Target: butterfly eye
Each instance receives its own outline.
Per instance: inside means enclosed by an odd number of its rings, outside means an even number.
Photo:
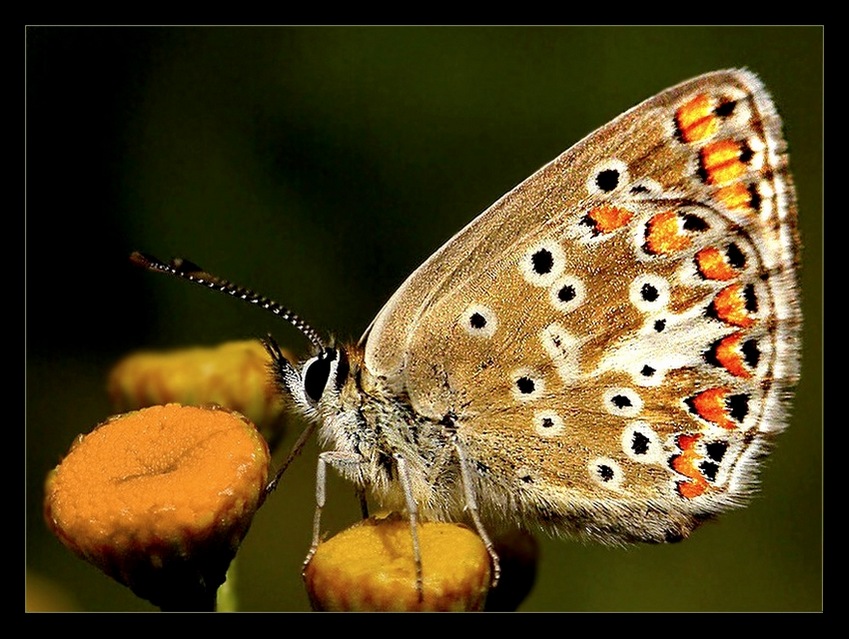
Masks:
[[[317,356],[307,361],[303,368],[303,387],[306,396],[311,403],[316,403],[321,399],[331,375],[338,376],[339,370],[339,351],[332,348],[326,348]]]

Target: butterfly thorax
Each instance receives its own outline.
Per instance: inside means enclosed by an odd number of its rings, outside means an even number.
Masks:
[[[385,378],[372,375],[363,364],[363,350],[357,346],[346,346],[342,351],[349,364],[344,376],[326,390],[316,407],[315,416],[320,424],[318,434],[320,442],[325,449],[334,451],[338,460],[334,465],[344,477],[367,489],[384,507],[403,509],[406,502],[399,477],[398,457],[404,459],[412,493],[421,514],[426,518],[443,520],[460,518],[464,504],[456,458],[453,453],[452,442],[456,428],[450,418],[432,419],[413,410],[404,390],[396,387]]]

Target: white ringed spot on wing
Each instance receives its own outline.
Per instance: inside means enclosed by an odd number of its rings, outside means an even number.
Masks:
[[[471,336],[489,338],[494,334],[498,325],[497,317],[491,309],[481,304],[473,303],[464,311],[460,318],[460,323],[463,329]]]
[[[525,251],[519,262],[519,268],[525,280],[534,286],[548,287],[561,276],[565,267],[565,257],[563,249],[556,241],[546,240],[535,245]]]

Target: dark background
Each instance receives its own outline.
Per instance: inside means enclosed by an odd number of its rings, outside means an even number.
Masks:
[[[798,194],[803,242],[804,362],[793,419],[761,475],[763,491],[748,508],[728,514],[681,545],[616,550],[542,538],[538,584],[521,610],[820,610],[822,605],[822,258],[823,32],[815,27],[729,28],[30,28],[26,30],[26,563],[28,584],[49,580],[77,610],[152,610],[151,606],[73,555],[45,530],[41,514],[44,477],[67,450],[75,434],[89,431],[112,412],[103,389],[107,372],[117,358],[135,349],[210,344],[272,332],[289,348],[306,349],[296,332],[255,308],[130,266],[126,256],[136,248],[165,257],[180,255],[286,303],[320,329],[355,339],[405,277],[443,242],[501,195],[590,131],[667,86],[713,69],[745,66],[762,75],[784,118]],[[260,511],[240,553],[237,587],[244,610],[307,610],[298,570],[311,538],[315,445],[293,467],[273,499]],[[333,481],[324,528],[337,531],[358,518],[350,487]]]

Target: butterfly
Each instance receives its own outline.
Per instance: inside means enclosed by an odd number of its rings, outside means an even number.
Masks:
[[[541,528],[551,533],[613,544],[674,542],[685,538],[704,521],[745,502],[754,490],[759,462],[784,426],[799,368],[801,315],[796,273],[799,255],[795,197],[778,112],[759,78],[748,70],[722,70],[697,77],[655,95],[588,136],[514,188],[443,245],[400,286],[356,343],[342,344],[325,338],[287,308],[180,259],[167,263],[136,252],[132,260],[149,269],[173,274],[264,306],[298,327],[314,347],[303,362],[290,362],[271,338],[266,340],[277,385],[308,422],[325,449],[319,456],[319,478],[331,467],[375,497],[384,507],[408,511],[412,520],[471,521],[489,548],[498,578],[498,561],[488,534],[508,527]],[[310,557],[320,541],[318,515]],[[318,513],[324,504],[324,488],[319,481]]]

